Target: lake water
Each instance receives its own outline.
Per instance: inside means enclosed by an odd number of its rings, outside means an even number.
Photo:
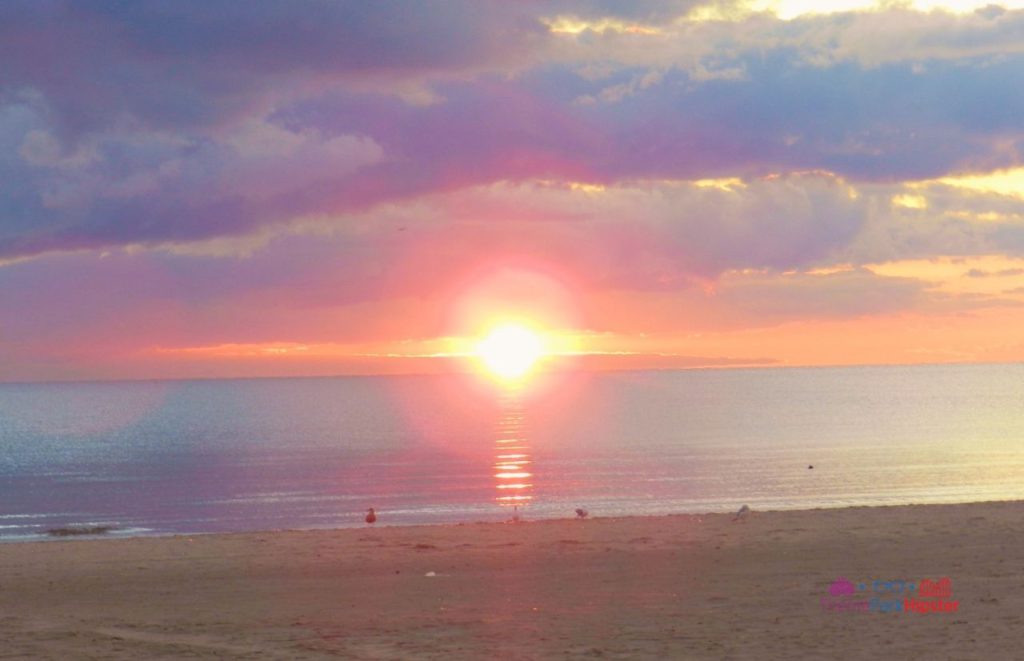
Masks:
[[[115,525],[126,535],[359,526],[367,507],[376,507],[382,524],[442,523],[571,516],[578,506],[597,516],[736,510],[744,502],[756,510],[914,503],[947,503],[1024,498],[1024,364],[891,367],[753,369],[561,374],[538,379],[530,388],[505,389],[466,375],[45,384],[0,384],[0,540],[38,539],[47,529],[76,524]]]

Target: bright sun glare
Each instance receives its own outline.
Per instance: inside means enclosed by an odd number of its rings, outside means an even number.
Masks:
[[[539,335],[528,328],[517,324],[508,324],[495,327],[477,346],[477,354],[489,371],[502,379],[513,380],[524,376],[541,356],[543,352],[543,344]]]

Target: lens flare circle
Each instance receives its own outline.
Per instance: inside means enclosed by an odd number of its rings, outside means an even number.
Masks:
[[[543,342],[538,334],[525,326],[517,324],[504,324],[493,329],[477,346],[476,351],[477,355],[487,369],[493,374],[503,379],[510,380],[519,379],[529,372],[544,352]]]

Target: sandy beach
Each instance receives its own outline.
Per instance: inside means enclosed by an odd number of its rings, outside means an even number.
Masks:
[[[730,514],[404,527],[119,539],[0,544],[0,658],[351,658],[355,659],[450,658],[543,659],[547,658],[820,659],[1021,659],[1024,628],[1024,502],[752,513],[745,522],[733,522]],[[945,612],[881,611],[900,604],[945,601]],[[921,597],[921,580],[949,579],[944,599]],[[841,576],[854,594],[829,594]]]

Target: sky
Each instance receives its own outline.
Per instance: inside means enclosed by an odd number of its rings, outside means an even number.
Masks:
[[[725,2],[673,1],[375,2],[78,2],[9,0],[0,4],[0,381],[401,373],[441,370],[497,322],[516,320],[543,331],[549,349],[584,369],[1021,361],[1024,349],[1024,2]]]

